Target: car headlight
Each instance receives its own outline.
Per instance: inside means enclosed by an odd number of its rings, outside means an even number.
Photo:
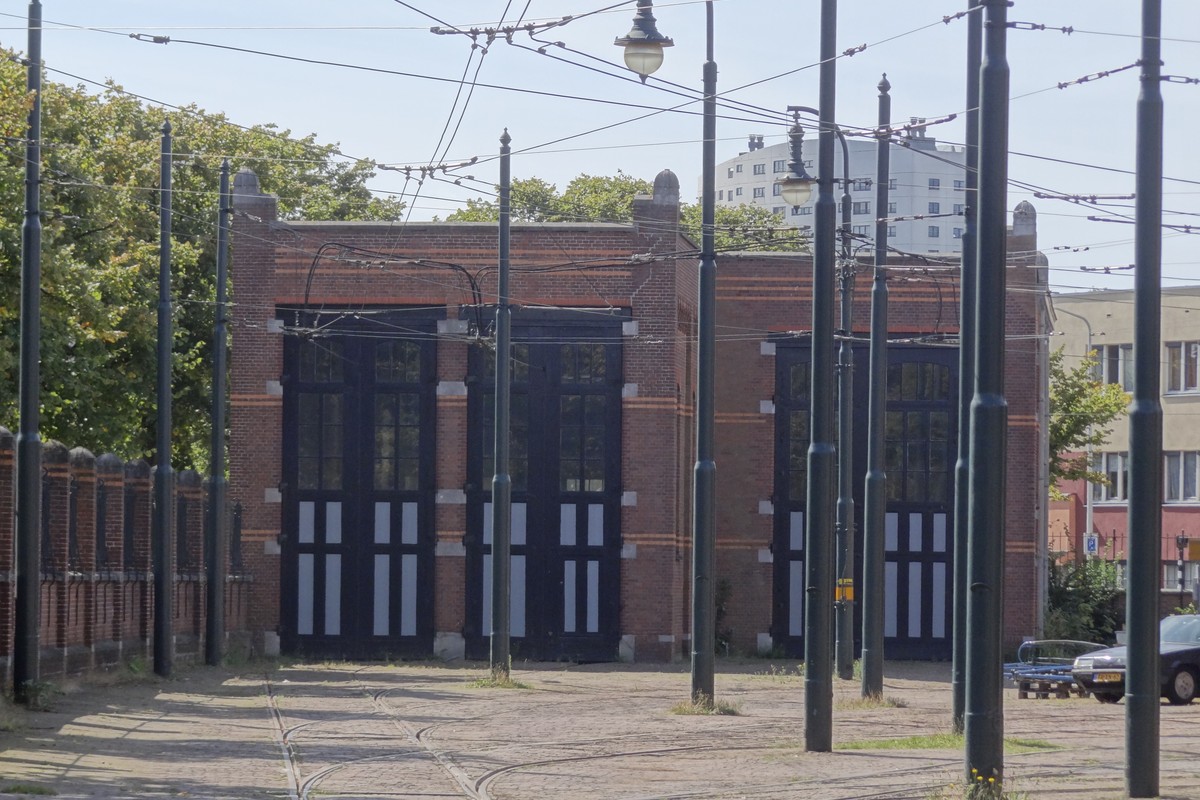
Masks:
[[[1084,670],[1093,668],[1093,657],[1077,657],[1074,662],[1074,669]]]

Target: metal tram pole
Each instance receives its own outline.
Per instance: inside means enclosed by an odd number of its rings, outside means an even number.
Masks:
[[[966,643],[968,580],[967,570],[968,560],[970,437],[970,408],[974,393],[976,332],[975,301],[977,274],[976,230],[977,226],[979,147],[979,78],[982,54],[982,9],[976,6],[977,0],[968,0],[968,37],[967,48],[964,229],[961,244],[959,362],[958,455],[955,467],[955,502],[953,528],[952,630],[952,723],[954,732],[962,734],[964,725],[966,680]]]
[[[886,486],[884,448],[888,351],[887,347],[888,333],[887,241],[890,161],[890,85],[885,74],[879,84],[875,244],[870,333],[869,378],[869,407],[867,441],[868,465],[864,490],[863,568],[862,595],[862,697],[880,697],[883,692],[884,633],[883,624],[884,613]]]
[[[205,550],[207,561],[206,628],[205,653],[206,663],[215,667],[221,663],[224,651],[226,567],[228,544],[226,513],[227,481],[225,475],[225,422],[227,342],[227,317],[226,292],[229,224],[232,211],[229,192],[230,162],[224,158],[220,173],[217,248],[216,261],[216,296],[214,329],[211,427],[209,537]]]
[[[32,101],[27,120],[25,156],[25,193],[22,231],[19,386],[19,424],[16,442],[16,579],[13,660],[13,696],[17,703],[29,703],[31,687],[39,680],[41,544],[41,464],[42,448],[39,436],[41,314],[40,310],[41,258],[40,183],[41,42],[42,10],[39,0],[31,0],[28,11],[27,89]]]
[[[834,581],[833,544],[836,446],[833,441],[833,324],[835,202],[833,198],[833,157],[836,78],[836,0],[821,0],[819,95],[818,196],[815,205],[812,290],[811,415],[806,508],[804,639],[805,659],[805,749],[811,752],[832,751],[832,672],[831,643]]]
[[[837,267],[840,278],[840,339],[837,370],[838,411],[837,416],[838,433],[837,444],[838,493],[836,511],[835,666],[838,677],[844,680],[853,679],[854,645],[854,567],[855,505],[853,495],[853,352],[851,339],[853,332],[853,299],[856,264],[852,258],[850,174],[848,147],[843,131],[835,124],[835,129],[843,154],[843,184],[840,238],[842,245]]]
[[[170,677],[173,666],[173,605],[174,561],[172,547],[173,472],[171,466],[171,390],[172,320],[170,271],[172,199],[171,192],[172,141],[170,124],[167,120],[162,127],[160,170],[160,233],[159,294],[157,326],[157,399],[156,462],[154,486],[155,500],[152,539],[154,574],[154,624],[153,667],[156,674],[162,677]]]
[[[1135,276],[1134,395],[1130,410],[1130,445],[1128,525],[1129,534],[1127,610],[1126,735],[1126,780],[1129,797],[1156,797],[1159,786],[1160,685],[1158,607],[1161,554],[1162,472],[1162,412],[1160,403],[1162,179],[1163,106],[1161,94],[1161,0],[1142,0],[1141,88],[1137,104],[1135,232]]]
[[[510,678],[511,504],[511,476],[509,472],[511,372],[511,315],[509,289],[511,166],[511,139],[506,128],[500,138],[499,253],[496,323],[494,474],[492,484],[492,561],[490,667],[492,678],[505,681]]]
[[[975,363],[990,368],[976,371],[971,411],[967,643],[966,655],[965,772],[969,783],[984,782],[999,789],[1003,780],[1002,614],[1005,543],[1007,406],[1004,376],[1005,339],[1007,152],[1009,70],[1006,59],[1007,0],[982,0],[986,11],[984,57],[980,74],[980,114],[976,315],[978,325]]]
[[[716,282],[715,227],[716,97],[717,68],[714,58],[714,12],[712,0],[706,0],[706,60],[703,67],[702,227],[699,273],[698,336],[698,387],[696,405],[696,431],[697,451],[694,475],[692,625],[691,637],[692,651],[691,689],[693,702],[711,706],[714,700],[715,642],[714,570],[715,566],[715,536],[714,529],[716,474],[714,450],[715,386],[715,292]]]

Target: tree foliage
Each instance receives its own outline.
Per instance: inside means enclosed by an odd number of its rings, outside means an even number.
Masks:
[[[1124,620],[1122,599],[1116,563],[1102,558],[1089,558],[1081,562],[1069,561],[1061,563],[1052,559],[1049,565],[1048,606],[1043,635],[1049,639],[1066,639],[1105,643],[1111,643]]]
[[[281,216],[292,218],[389,220],[400,218],[402,202],[374,197],[365,185],[374,173],[372,163],[338,158],[335,145],[318,144],[313,135],[297,139],[269,124],[244,129],[194,106],[172,112],[150,109],[112,83],[100,93],[42,80],[42,232],[41,434],[67,443],[128,458],[151,456],[154,450],[156,364],[160,133],[164,120],[170,120],[174,137],[172,262],[173,320],[173,456],[176,467],[204,468],[207,463],[219,170],[223,156],[229,156],[234,171],[245,165],[257,172],[264,191],[279,194]],[[25,151],[23,137],[30,100],[25,89],[25,71],[8,50],[0,54],[0,134],[6,137],[0,167],[0,390],[0,423],[15,430],[17,423],[19,300]]]
[[[561,194],[556,186],[538,178],[514,179],[511,186],[510,209],[513,222],[599,222],[630,223],[633,218],[633,202],[635,195],[652,193],[652,184],[619,171],[616,176],[597,176],[582,174],[573,179]],[[714,243],[718,251],[745,250],[794,251],[806,249],[807,240],[799,230],[786,224],[766,207],[745,204],[733,207],[719,206],[715,209]],[[467,201],[467,207],[448,215],[447,222],[492,222],[498,219],[499,209],[497,201],[477,198]],[[699,243],[701,235],[701,206],[684,203],[681,207],[681,227],[689,237]]]
[[[1097,483],[1107,483],[1105,474],[1093,470],[1082,453],[1089,448],[1105,445],[1115,420],[1126,412],[1130,397],[1118,384],[1104,383],[1096,378],[1096,354],[1091,353],[1073,369],[1068,370],[1064,365],[1063,349],[1059,348],[1050,354],[1049,365],[1050,388],[1049,393],[1049,482],[1052,493],[1057,493],[1060,482],[1084,479]]]

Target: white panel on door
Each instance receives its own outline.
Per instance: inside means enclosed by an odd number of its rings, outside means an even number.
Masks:
[[[916,553],[921,551],[923,547],[923,514],[919,513],[909,513],[909,548],[910,552]]]
[[[326,544],[340,544],[342,540],[342,502],[331,501],[326,504],[326,523],[325,540]]]
[[[946,579],[947,565],[943,563],[933,563],[932,568],[932,585],[931,608],[932,612],[931,635],[937,638],[944,638],[946,634]]]
[[[947,515],[944,513],[935,513],[933,516],[933,550],[936,552],[946,552],[947,546]]]
[[[888,552],[895,552],[898,548],[898,513],[894,512],[889,512],[885,514],[885,547]]]
[[[418,540],[418,507],[416,502],[403,502],[401,512],[401,522],[402,526],[401,535],[401,543],[408,545],[417,544]]]
[[[401,558],[401,617],[400,636],[416,636],[417,623],[417,554],[404,554]]]
[[[510,635],[514,637],[525,637],[526,609],[526,557],[522,555],[513,555],[510,561],[510,587],[511,591],[510,606]]]
[[[511,544],[516,545],[525,545],[527,533],[527,505],[524,503],[511,503]]]
[[[604,539],[604,508],[602,504],[589,504],[588,509],[588,525],[587,538],[589,546],[602,546]]]
[[[298,539],[299,543],[306,544],[314,543],[315,539],[315,503],[311,501],[304,501],[299,503],[298,516]]]
[[[391,502],[376,502],[374,505],[374,542],[377,544],[389,544],[391,540]]]
[[[918,563],[910,563],[908,579],[908,637],[913,638],[921,638],[922,594],[922,565]]]
[[[373,634],[377,636],[388,636],[390,627],[389,610],[390,578],[390,556],[385,554],[379,555],[374,556],[374,578],[373,591],[374,595],[373,614]]]
[[[887,561],[885,565],[885,594],[884,617],[884,637],[896,637],[898,630],[898,612],[897,608],[898,602],[898,566],[897,562]]]
[[[562,504],[560,507],[560,545],[565,546],[574,546],[576,543],[576,506],[572,504]]]
[[[789,568],[788,626],[789,630],[789,636],[797,637],[803,635],[804,629],[803,607],[805,582],[804,561],[791,561]]]
[[[800,511],[791,511],[789,517],[789,545],[791,550],[796,551],[803,550],[805,534],[804,523],[804,512]]]
[[[587,614],[586,619],[587,633],[598,633],[599,604],[599,561],[587,561]]]
[[[341,580],[342,556],[338,554],[327,554],[325,566],[325,610],[324,631],[325,635],[335,636],[340,634],[341,596]]]
[[[297,633],[301,635],[311,635],[313,631],[314,605],[314,554],[300,554],[298,558],[297,621]]]
[[[563,582],[564,592],[564,620],[563,629],[565,633],[574,633],[576,629],[576,562],[572,560],[565,560],[564,565],[564,578]]]

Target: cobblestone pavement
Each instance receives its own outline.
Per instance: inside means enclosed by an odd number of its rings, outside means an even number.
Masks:
[[[803,749],[803,680],[794,662],[755,660],[718,664],[717,699],[737,707],[737,716],[686,716],[669,713],[672,706],[687,697],[690,683],[686,668],[618,665],[518,665],[513,674],[527,689],[495,689],[471,685],[486,674],[481,665],[290,665],[238,672],[196,668],[168,681],[116,681],[78,686],[53,699],[51,711],[27,712],[5,707],[0,736],[0,793],[40,789],[62,798],[468,798],[472,800],[796,798],[900,798],[958,800],[963,797],[961,749],[851,749],[867,741],[943,733],[949,729],[950,694],[947,665],[889,663],[884,693],[905,707],[862,707],[857,683],[835,681],[834,753],[812,754]],[[1006,756],[1007,784],[1014,798],[1114,799],[1124,796],[1124,705],[1103,705],[1090,699],[1019,700],[1011,688],[1005,692],[1005,735],[1012,740],[1038,740],[1056,749],[1016,748]],[[1200,800],[1200,703],[1186,707],[1161,706],[1161,784],[1164,798]]]

